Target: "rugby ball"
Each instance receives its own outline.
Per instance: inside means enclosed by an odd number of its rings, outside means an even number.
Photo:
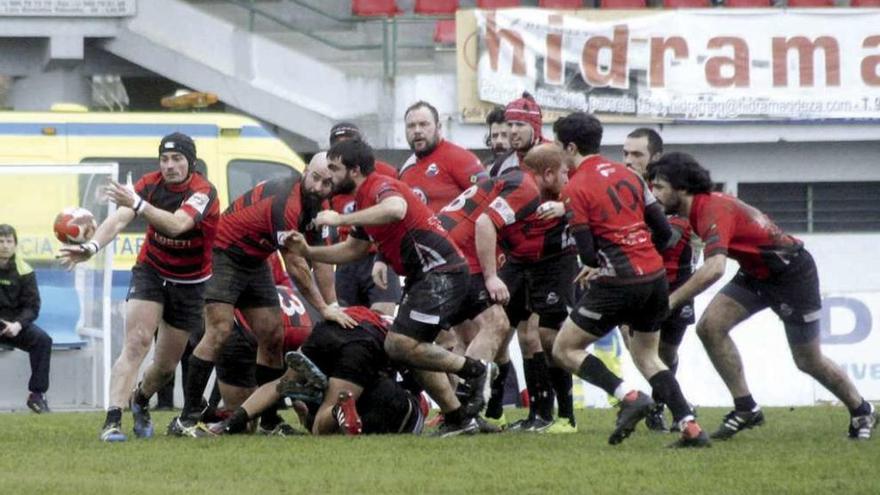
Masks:
[[[81,244],[90,240],[96,230],[97,226],[94,216],[89,210],[81,207],[66,207],[56,216],[53,227],[56,238],[63,243],[68,244]]]

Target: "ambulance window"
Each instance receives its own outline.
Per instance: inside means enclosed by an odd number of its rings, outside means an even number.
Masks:
[[[233,160],[229,162],[228,171],[228,199],[230,203],[244,193],[250,190],[260,182],[278,178],[299,177],[300,173],[290,166],[282,163],[251,160]]]
[[[128,174],[131,173],[133,183],[136,183],[144,174],[159,170],[158,158],[154,157],[102,157],[98,158],[85,158],[82,163],[119,163],[119,181],[125,183]],[[138,216],[123,229],[122,233],[133,233],[142,234],[146,231],[147,223],[145,218]],[[206,164],[200,159],[196,159],[195,170],[206,176]]]

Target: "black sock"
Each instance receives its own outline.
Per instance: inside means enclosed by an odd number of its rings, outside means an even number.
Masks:
[[[572,387],[573,385],[573,379],[571,373],[563,369],[554,366],[550,366],[549,371],[551,380],[556,397],[558,408],[558,416],[574,420]]]
[[[554,394],[548,364],[544,353],[540,352],[533,355],[533,368],[535,375],[535,381],[536,389],[534,394],[536,398],[536,412],[542,419],[550,421],[553,417]]]
[[[106,415],[105,424],[120,424],[122,419],[122,409],[118,407],[110,407],[107,411]]]
[[[669,408],[673,415],[674,421],[677,422],[681,420],[685,417],[693,414],[687,402],[682,393],[679,385],[672,373],[668,369],[657,373],[648,380],[654,391]]]
[[[460,407],[452,411],[444,413],[444,422],[453,425],[458,425],[462,423],[464,419],[463,409],[464,408]]]
[[[272,429],[284,420],[278,414],[278,405],[277,401],[264,410],[260,415],[260,425],[265,429]],[[277,369],[258,364],[256,366],[256,380],[259,386],[273,381],[282,376],[286,370],[279,368]]]
[[[734,407],[736,411],[745,412],[751,412],[757,407],[757,403],[753,399],[752,395],[747,395],[742,397],[734,398]]]
[[[200,359],[193,354],[189,359],[187,378],[184,389],[184,406],[181,412],[181,418],[191,419],[200,413],[204,400],[203,395],[214,366],[213,362]]]
[[[239,433],[245,431],[248,423],[250,419],[247,412],[243,407],[239,407],[234,411],[232,415],[228,420],[226,430],[229,433]]]
[[[613,395],[617,388],[623,381],[608,369],[606,365],[600,360],[591,354],[588,354],[577,370],[577,376],[605,391],[609,395]]]
[[[457,375],[465,379],[474,378],[485,372],[486,366],[480,361],[469,357],[465,357],[465,362],[461,369],[456,372]]]
[[[148,408],[150,398],[145,396],[142,391],[141,385],[139,383],[132,395],[132,399],[135,403],[143,408]]]
[[[869,403],[863,399],[861,403],[858,407],[854,409],[850,409],[850,415],[854,417],[861,416],[865,416],[871,413],[871,407]]]
[[[529,399],[529,411],[528,420],[533,420],[536,416],[536,399],[534,394],[536,389],[534,367],[532,358],[523,358],[523,366],[526,389]]]
[[[500,418],[503,413],[503,399],[507,378],[512,367],[512,362],[508,362],[499,364],[499,371],[498,375],[493,381],[491,385],[491,396],[488,402],[485,416],[491,418]]]

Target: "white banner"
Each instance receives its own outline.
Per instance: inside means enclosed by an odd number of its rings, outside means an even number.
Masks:
[[[567,15],[544,9],[475,11],[478,35],[477,83],[479,99],[503,105],[529,90],[546,109],[575,110],[632,117],[694,120],[817,119],[880,119],[880,9],[852,9],[670,10],[653,13],[639,13],[604,22],[588,21],[579,15]]]
[[[53,17],[119,17],[136,15],[136,0],[0,0],[0,16],[30,16]]]

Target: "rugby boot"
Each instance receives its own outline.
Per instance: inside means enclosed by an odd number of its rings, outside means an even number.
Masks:
[[[168,426],[166,434],[169,436],[199,438],[211,437],[216,436],[202,421],[197,421],[193,419],[185,419],[178,416],[172,419]]]
[[[682,421],[680,426],[681,434],[680,438],[675,442],[668,446],[672,448],[697,448],[710,447],[711,443],[709,437],[702,429],[695,420],[690,419]]]
[[[855,440],[869,440],[875,427],[880,420],[880,416],[874,406],[870,405],[871,409],[869,414],[861,416],[855,416],[851,418],[848,434],[848,438]]]
[[[285,355],[285,361],[289,369],[294,372],[294,378],[282,377],[277,387],[277,392],[294,400],[320,402],[323,398],[323,391],[327,388],[328,380],[325,374],[310,360],[303,354],[293,350]]]
[[[100,436],[101,441],[110,443],[123,442],[127,440],[127,436],[122,431],[120,422],[106,422],[103,427]]]
[[[670,431],[670,429],[667,425],[664,410],[664,405],[658,402],[645,419],[645,425],[649,430],[661,433],[666,433]]]
[[[466,386],[469,393],[464,405],[465,411],[470,415],[476,416],[480,414],[486,406],[491,395],[491,383],[498,374],[498,366],[493,362],[480,361],[485,365],[485,371],[477,376],[466,380]]]
[[[739,432],[743,430],[763,425],[765,420],[762,410],[759,407],[752,411],[739,411],[733,410],[728,413],[717,430],[711,434],[711,439],[725,440],[729,439]]]
[[[38,414],[47,413],[51,412],[51,411],[45,398],[44,394],[40,393],[33,392],[29,394],[27,399],[26,404],[32,411]]]
[[[612,445],[618,444],[632,434],[637,424],[649,414],[654,405],[654,401],[647,395],[640,391],[633,390],[628,393],[620,403],[615,428],[609,438],[608,442]]]
[[[354,399],[350,391],[341,391],[335,404],[332,409],[333,418],[334,416],[341,432],[347,435],[355,436],[362,434],[362,422],[358,413]]]
[[[478,423],[475,417],[468,417],[458,424],[451,423],[448,421],[444,421],[433,435],[442,438],[464,435],[472,435],[478,432],[480,428]]]
[[[140,405],[135,398],[135,394],[133,393],[129,403],[133,418],[133,430],[136,437],[141,438],[152,438],[154,433],[154,429],[148,405]]]

